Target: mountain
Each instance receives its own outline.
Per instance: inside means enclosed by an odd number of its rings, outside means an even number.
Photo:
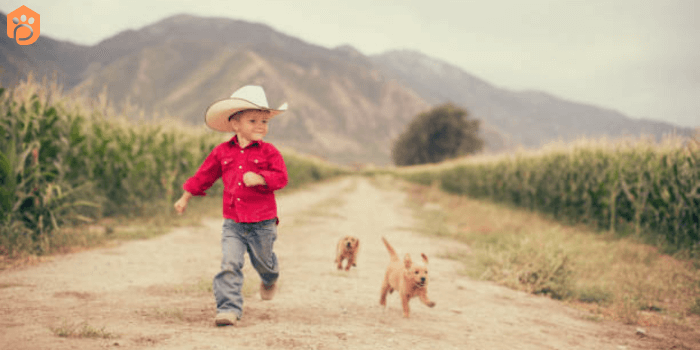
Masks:
[[[671,124],[634,120],[613,111],[566,101],[540,92],[516,92],[498,88],[455,67],[416,52],[396,51],[369,57],[348,45],[331,49],[310,44],[261,24],[222,18],[204,18],[187,15],[177,15],[137,30],[124,31],[93,46],[83,46],[55,40],[43,35],[33,45],[19,46],[8,38],[0,39],[0,64],[6,71],[0,78],[5,86],[33,69],[39,76],[54,73],[66,88],[95,97],[106,87],[107,96],[117,107],[132,106],[140,108],[148,115],[182,119],[196,125],[201,125],[205,109],[214,101],[228,97],[236,88],[248,84],[264,85],[272,108],[288,100],[290,109],[272,122],[268,139],[276,144],[319,156],[338,163],[369,162],[381,165],[390,163],[390,144],[415,116],[437,104],[449,101],[466,108],[472,117],[482,120],[482,134],[490,151],[504,150],[519,144],[531,147],[559,138],[568,139],[580,135],[595,137],[602,135],[637,134],[644,131],[658,135],[675,129]]]
[[[23,46],[19,45],[6,35],[0,35],[0,82],[4,86],[10,86],[25,78],[29,72],[33,72],[36,77],[55,77],[59,81],[67,85],[73,86],[80,82],[82,73],[88,64],[88,53],[91,48],[62,41],[55,40],[45,35],[41,35],[34,44]],[[0,12],[0,28],[7,28],[7,14]]]
[[[432,105],[450,101],[467,108],[474,117],[481,120],[498,134],[507,135],[505,146],[522,145],[529,148],[538,147],[553,140],[571,141],[582,136],[596,138],[603,136],[615,137],[627,135],[652,135],[659,139],[664,135],[676,132],[682,135],[692,135],[692,129],[679,127],[668,123],[642,119],[632,119],[616,111],[585,104],[568,101],[543,92],[535,91],[513,91],[497,87],[473,76],[452,65],[429,57],[418,52],[402,50],[389,52],[371,57],[373,62],[385,72],[395,77],[404,85],[412,89]]]

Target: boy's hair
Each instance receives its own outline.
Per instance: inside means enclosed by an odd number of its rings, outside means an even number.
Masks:
[[[265,112],[268,114],[272,113],[268,110],[260,109],[244,109],[239,111],[238,111],[230,115],[228,119],[230,121],[233,119],[239,121],[241,116],[245,113],[244,112],[257,110],[258,111]]]

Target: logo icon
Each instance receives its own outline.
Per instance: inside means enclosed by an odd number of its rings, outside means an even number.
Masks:
[[[7,14],[7,34],[9,38],[14,38],[19,45],[29,45],[35,42],[38,38],[40,34],[40,15],[24,5]]]

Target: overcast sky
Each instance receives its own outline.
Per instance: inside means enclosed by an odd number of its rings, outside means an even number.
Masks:
[[[328,48],[349,44],[367,56],[397,49],[411,49],[450,63],[494,85],[511,90],[540,90],[565,99],[616,110],[631,117],[662,120],[683,126],[700,127],[700,1],[696,0],[454,0],[317,0],[248,0],[167,0],[3,0],[0,10],[7,14],[23,4],[41,15],[41,35],[91,46],[126,29],[138,29],[172,15],[184,13],[202,16],[227,17],[266,24],[283,33]]]

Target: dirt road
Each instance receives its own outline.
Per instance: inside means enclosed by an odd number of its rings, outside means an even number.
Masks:
[[[257,293],[258,279],[247,261],[244,314],[239,326],[218,328],[213,325],[215,310],[213,296],[208,289],[220,263],[220,219],[208,220],[204,227],[175,229],[172,233],[149,240],[127,242],[116,246],[63,256],[37,266],[0,273],[0,349],[9,349],[408,349],[643,349],[647,345],[635,335],[635,328],[613,323],[591,321],[579,312],[547,298],[530,295],[459,276],[457,262],[439,258],[446,249],[462,249],[453,242],[421,235],[415,231],[416,224],[401,192],[377,188],[364,178],[347,178],[287,194],[278,198],[281,221],[276,249],[281,266],[278,295],[271,301],[262,301]],[[396,293],[390,295],[385,310],[378,305],[381,282],[389,257],[380,239],[383,234],[402,256],[409,252],[415,261],[423,251],[431,258],[429,295],[438,305],[428,308],[415,299],[411,302],[411,319],[402,318],[400,301]],[[337,271],[333,263],[336,243],[340,237],[349,234],[359,236],[361,248],[356,268],[347,273]],[[110,338],[57,337],[52,329],[66,330],[71,327],[94,331]]]

